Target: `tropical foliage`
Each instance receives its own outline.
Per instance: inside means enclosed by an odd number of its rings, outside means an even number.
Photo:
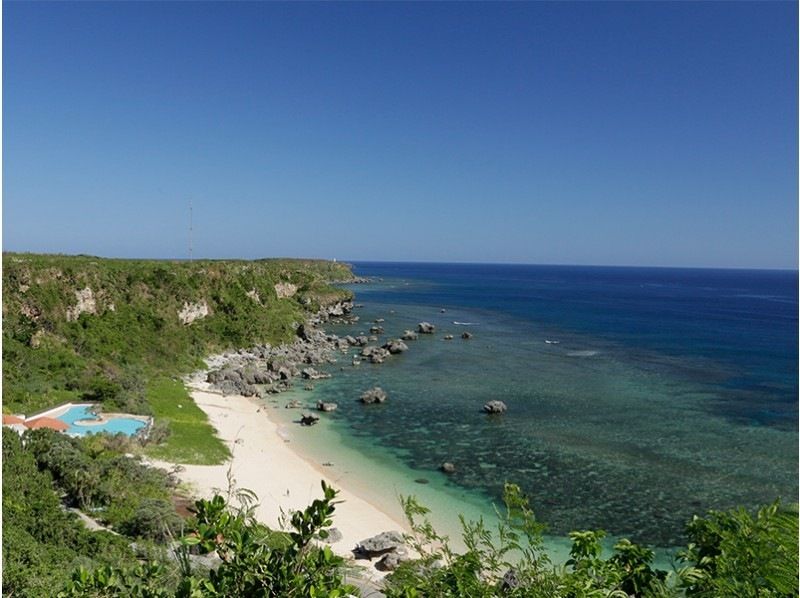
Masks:
[[[201,358],[213,352],[266,342],[275,343],[291,339],[295,325],[320,306],[350,296],[350,292],[328,285],[328,280],[353,278],[348,265],[318,260],[200,261],[114,260],[82,256],[55,256],[24,254],[3,254],[3,411],[30,413],[70,399],[98,400],[112,410],[151,414],[146,394],[147,380],[156,375],[177,375],[201,365]],[[178,316],[185,306],[204,304],[209,314],[186,325]],[[275,285],[281,283],[290,285],[294,292],[290,297],[279,298]],[[82,302],[84,312],[75,308]]]

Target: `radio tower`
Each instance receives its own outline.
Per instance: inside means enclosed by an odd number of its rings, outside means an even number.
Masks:
[[[192,262],[193,260],[192,234],[193,230],[193,223],[192,204],[190,200],[189,205],[189,261]]]

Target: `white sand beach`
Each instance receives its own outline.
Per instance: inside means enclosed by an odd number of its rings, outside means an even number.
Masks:
[[[179,475],[182,481],[190,485],[197,497],[209,497],[220,491],[225,494],[231,474],[236,488],[245,488],[257,493],[259,504],[256,511],[257,518],[272,528],[280,525],[282,513],[304,509],[311,501],[322,496],[321,480],[340,490],[337,498],[343,502],[335,507],[334,526],[342,533],[342,539],[330,545],[337,554],[350,557],[357,542],[386,530],[406,530],[405,524],[343,487],[327,475],[323,468],[319,468],[296,453],[280,427],[268,417],[266,407],[255,400],[235,395],[224,396],[207,390],[207,385],[195,377],[188,386],[195,402],[208,416],[211,423],[233,454],[232,461],[217,466],[185,465]],[[176,464],[155,461],[154,465],[168,469]]]

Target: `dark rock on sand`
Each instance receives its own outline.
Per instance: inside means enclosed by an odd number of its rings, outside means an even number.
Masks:
[[[312,414],[303,414],[300,419],[300,424],[306,426],[310,426],[314,425],[319,422],[320,419],[319,416]]]
[[[402,534],[397,531],[387,531],[367,539],[363,540],[356,545],[355,552],[366,557],[371,558],[393,551],[404,546],[404,539]]]
[[[504,592],[510,592],[516,590],[520,585],[520,581],[517,573],[514,568],[509,568],[505,573],[500,583],[501,590]]]
[[[383,571],[393,571],[398,568],[400,564],[411,559],[409,552],[403,545],[385,554],[376,565],[376,569]]]

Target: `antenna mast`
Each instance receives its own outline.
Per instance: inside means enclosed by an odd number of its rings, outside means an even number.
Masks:
[[[192,204],[190,200],[189,205],[189,261],[192,262],[193,260],[193,248],[192,243],[193,223],[193,219]]]

